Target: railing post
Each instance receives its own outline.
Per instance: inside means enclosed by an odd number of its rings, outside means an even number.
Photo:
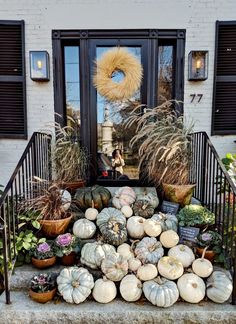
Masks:
[[[202,134],[202,138],[201,143],[202,141],[202,156],[201,163],[202,167],[201,178],[200,199],[204,206],[205,202],[205,198],[206,182],[206,174],[207,170],[206,169],[206,164],[207,146],[207,139],[205,134]]]
[[[3,205],[1,208],[1,213],[0,213],[4,221],[4,225],[0,225],[0,231],[2,232],[3,248],[3,254],[4,272],[4,286],[6,299],[6,303],[8,304],[12,303],[10,301],[10,296],[9,277],[9,271],[8,266],[9,260],[8,256],[7,239],[7,232],[5,215],[4,210],[5,207],[4,204]]]

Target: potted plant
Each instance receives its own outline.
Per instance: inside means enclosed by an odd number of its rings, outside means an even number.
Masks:
[[[85,186],[86,174],[88,166],[88,161],[89,159],[87,151],[80,143],[80,127],[78,119],[74,117],[68,116],[68,125],[64,127],[57,123],[55,125],[55,142],[52,151],[53,163],[55,171],[56,181],[61,182],[62,186],[66,189],[73,193],[77,188]]]
[[[136,125],[136,133],[130,143],[132,147],[138,147],[139,159],[139,168],[144,170],[147,175],[148,180],[153,183],[156,187],[162,187],[166,199],[178,203],[182,206],[186,205],[190,203],[195,184],[191,183],[190,178],[190,172],[192,163],[191,144],[191,134],[194,125],[187,126],[184,121],[183,116],[179,116],[173,109],[173,101],[168,101],[157,107],[141,111],[140,107],[136,107],[131,115],[126,121],[126,127],[128,128],[135,124]]]
[[[215,260],[216,255],[218,255],[218,261],[223,261],[224,260],[221,260],[222,246],[222,237],[218,232],[210,230],[198,234],[197,241],[198,246],[196,252],[200,257],[203,253],[204,250],[207,246],[207,249],[205,253],[205,258],[211,261]]]
[[[31,280],[31,286],[29,292],[30,297],[35,301],[41,303],[45,303],[53,299],[56,293],[56,276],[55,274],[47,273],[44,273],[33,276]]]
[[[69,233],[67,233],[58,236],[55,241],[55,254],[62,259],[61,260],[61,261],[63,265],[70,266],[75,264],[76,262],[77,253],[79,252],[80,248],[78,240],[75,236]]]
[[[54,254],[54,252],[52,246],[46,242],[45,242],[36,246],[34,250],[32,252],[32,256],[31,261],[32,259],[32,264],[36,267],[40,269],[46,268],[51,266],[55,264],[56,262],[56,257]]]
[[[187,206],[186,206],[180,210],[177,216],[179,224],[179,226],[186,227],[198,227],[203,228],[207,226],[212,225],[215,223],[215,214],[213,213],[205,207],[204,207],[200,205],[189,205]]]

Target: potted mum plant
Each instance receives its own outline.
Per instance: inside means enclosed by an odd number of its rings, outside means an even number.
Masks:
[[[215,231],[210,230],[200,233],[197,238],[197,242],[198,246],[196,251],[199,256],[200,256],[204,253],[203,252],[206,247],[207,249],[205,253],[205,258],[211,261],[215,260],[216,254],[218,257],[218,261],[223,261],[222,256],[222,237],[219,233]]]
[[[195,184],[191,183],[190,178],[190,172],[192,163],[191,144],[191,133],[194,125],[187,125],[184,121],[183,116],[179,116],[173,109],[173,101],[166,101],[161,105],[154,108],[141,111],[140,106],[135,108],[130,116],[126,121],[126,127],[129,128],[133,125],[136,125],[136,133],[130,143],[132,147],[138,147],[139,159],[139,168],[146,173],[147,179],[158,188],[162,187],[166,199],[180,204],[182,206],[189,204],[191,200],[193,191]]]
[[[60,235],[55,239],[55,254],[62,259],[61,260],[61,261],[63,265],[70,266],[75,264],[76,262],[77,253],[79,252],[80,248],[78,240],[75,236],[69,233],[64,234]]]
[[[56,287],[56,275],[52,273],[44,273],[33,276],[31,280],[31,286],[29,292],[29,296],[35,301],[41,303],[45,303],[53,299],[56,293],[57,288]]]
[[[41,269],[49,267],[55,264],[56,262],[56,257],[53,250],[52,245],[51,245],[46,242],[45,242],[36,246],[34,250],[32,250],[32,256],[31,260],[33,265],[37,268]]]

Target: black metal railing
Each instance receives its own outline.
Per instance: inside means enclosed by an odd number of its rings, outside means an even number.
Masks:
[[[194,197],[201,201],[201,203],[213,212],[216,216],[216,226],[223,239],[223,247],[226,263],[232,275],[234,288],[232,298],[232,303],[236,305],[236,224],[236,187],[229,175],[208,136],[205,132],[200,132],[192,134],[192,143],[193,165],[191,174],[192,182],[196,182],[196,187],[194,193]]]
[[[18,230],[18,225],[17,212],[19,203],[23,200],[31,199],[36,192],[37,195],[37,185],[35,185],[34,177],[50,180],[51,178],[51,136],[43,133],[35,132],[32,136],[15,169],[3,193],[0,197],[0,239],[2,240],[3,264],[3,270],[4,286],[6,297],[6,303],[10,304],[10,288],[9,281],[10,271],[14,264],[16,257],[16,237]]]

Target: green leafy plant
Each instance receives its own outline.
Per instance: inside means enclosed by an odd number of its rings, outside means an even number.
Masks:
[[[41,273],[43,274],[39,274],[32,277],[31,282],[31,288],[34,292],[38,293],[42,293],[47,292],[53,290],[56,286],[56,279],[57,275],[53,273]]]
[[[189,226],[208,225],[213,225],[215,222],[215,214],[210,211],[205,207],[198,205],[188,205],[183,208],[180,211],[177,216],[179,223],[180,226]]]
[[[60,235],[55,239],[55,252],[56,256],[61,257],[63,257],[63,255],[68,255],[73,252],[78,253],[80,249],[79,239],[77,238],[73,235],[69,233],[64,234]]]
[[[225,157],[225,158],[222,159],[223,164],[225,165],[226,169],[227,170],[235,185],[236,185],[236,154],[227,153]]]
[[[37,258],[35,259],[43,260],[48,259],[54,256],[54,252],[53,245],[49,243],[45,242],[41,242],[43,243],[38,244],[31,252],[32,257]]]

